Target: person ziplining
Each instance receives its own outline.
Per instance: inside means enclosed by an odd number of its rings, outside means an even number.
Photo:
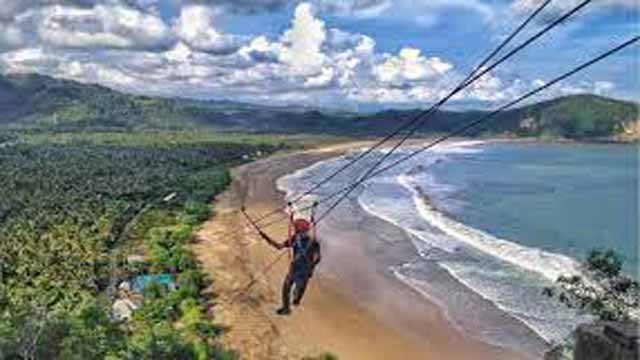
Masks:
[[[636,36],[540,86],[474,121],[456,127],[440,137],[381,168],[382,163],[411,136],[424,122],[423,116],[427,117],[456,94],[560,24],[589,4],[593,0],[585,0],[517,46],[490,66],[483,66],[492,58],[540,12],[549,4],[547,0],[510,36],[449,94],[433,106],[377,143],[362,154],[290,202],[288,206],[292,208],[292,202],[298,202],[354,163],[406,128],[410,129],[397,143],[352,183],[333,193],[320,199],[311,207],[303,208],[304,210],[312,209],[311,223],[301,218],[294,220],[293,210],[289,214],[289,236],[284,242],[279,243],[270,238],[262,229],[286,219],[286,215],[279,219],[260,226],[259,223],[286,208],[284,207],[277,208],[256,220],[251,219],[246,212],[242,209],[249,222],[270,245],[279,250],[286,248],[291,249],[289,270],[282,285],[282,307],[277,310],[278,314],[286,315],[290,313],[290,302],[291,290],[295,284],[294,305],[299,305],[315,267],[320,261],[320,247],[315,234],[316,225],[321,222],[358,187],[368,180],[455,136],[461,135],[491,120],[505,110],[514,106],[573,75],[640,41],[640,36]],[[339,196],[338,200],[327,206],[323,213],[316,219],[315,210],[319,203],[324,203]],[[285,254],[282,254],[263,271],[267,272]],[[252,281],[241,293],[245,292],[256,282]],[[309,235],[310,229],[314,232],[313,236]]]
[[[283,281],[281,292],[281,306],[276,312],[280,315],[287,315],[291,313],[291,296],[292,288],[294,293],[293,306],[299,305],[306,290],[309,281],[313,275],[315,269],[321,260],[320,244],[316,238],[314,214],[312,211],[311,221],[301,218],[294,219],[294,212],[290,211],[289,234],[286,240],[282,242],[278,242],[274,240],[258,227],[244,210],[242,211],[248,220],[255,228],[263,239],[271,246],[278,250],[290,249],[290,263],[288,272]]]

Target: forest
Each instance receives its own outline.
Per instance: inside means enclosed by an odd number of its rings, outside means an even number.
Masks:
[[[206,315],[200,293],[210,280],[203,276],[188,246],[198,225],[214,214],[210,201],[230,183],[229,167],[273,152],[286,146],[278,137],[218,135],[199,132],[75,133],[54,134],[12,132],[0,134],[0,200],[0,359],[182,359],[235,358],[235,353],[221,348],[216,342],[216,336],[221,330]],[[152,276],[166,274],[174,285],[171,290],[154,281],[137,295],[138,303],[132,317],[126,321],[115,321],[111,306],[122,289],[118,285],[138,276]]]
[[[276,107],[265,104],[249,104],[226,101],[206,101],[142,96],[123,93],[97,85],[86,84],[34,74],[0,75],[0,129],[97,130],[148,129],[204,129],[228,132],[237,131],[260,134],[300,134],[361,137],[386,135],[398,127],[400,123],[415,118],[426,109],[394,109],[371,112],[319,109],[301,106]],[[547,139],[570,139],[582,141],[621,141],[620,135],[638,121],[638,104],[594,95],[582,94],[555,98],[504,111],[484,127],[467,136],[480,136],[537,137]],[[491,106],[478,105],[477,110],[451,111],[443,108],[432,113],[418,131],[423,135],[445,133],[482,117],[492,110]],[[637,140],[640,134],[634,132],[626,141]]]

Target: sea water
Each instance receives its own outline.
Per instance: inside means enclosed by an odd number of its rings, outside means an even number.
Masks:
[[[524,350],[531,344],[522,334],[510,331],[502,317],[484,314],[487,302],[507,316],[524,324],[547,343],[562,342],[578,323],[589,320],[588,316],[568,308],[543,294],[543,290],[562,275],[581,275],[580,263],[592,248],[613,248],[623,256],[626,272],[638,278],[638,147],[629,145],[568,145],[491,142],[456,142],[437,147],[369,180],[329,216],[336,223],[345,222],[349,214],[362,210],[406,231],[418,255],[389,269],[399,279],[442,306],[454,325],[493,344]],[[319,163],[281,179],[278,186],[294,197],[355,157],[356,153]],[[314,193],[314,197],[322,199],[359,178],[367,168],[385,155],[384,150],[365,158]],[[404,149],[386,159],[382,166],[392,163],[414,149]],[[437,271],[446,271],[457,284],[436,275]],[[321,215],[333,201],[326,201],[318,211]],[[451,291],[462,286],[466,291]]]

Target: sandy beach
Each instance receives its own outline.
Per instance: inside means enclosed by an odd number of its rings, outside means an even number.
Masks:
[[[299,359],[328,351],[342,359],[520,359],[520,355],[464,336],[450,324],[438,307],[391,276],[375,254],[385,253],[384,261],[393,262],[406,254],[402,231],[392,230],[375,239],[363,239],[358,229],[336,229],[318,236],[340,237],[340,245],[323,246],[323,260],[318,274],[312,280],[301,306],[289,317],[280,317],[274,313],[279,304],[281,281],[286,272],[287,262],[285,257],[266,273],[262,271],[280,254],[267,245],[248,227],[240,209],[243,204],[256,217],[284,204],[283,195],[277,190],[275,182],[278,178],[319,161],[342,154],[351,149],[361,147],[364,143],[352,143],[299,152],[280,154],[238,167],[233,172],[233,184],[214,203],[216,216],[204,225],[199,234],[194,250],[213,283],[212,288],[215,292],[210,309],[218,323],[228,328],[222,338],[223,344],[237,350],[243,359]],[[287,234],[286,221],[266,230],[272,237],[284,240]],[[371,226],[368,222],[380,220],[366,219],[360,222],[364,226]]]

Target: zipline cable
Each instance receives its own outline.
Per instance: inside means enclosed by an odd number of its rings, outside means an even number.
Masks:
[[[565,79],[579,72],[632,45],[640,40],[640,36],[635,36],[629,40],[582,64],[570,71],[552,80],[548,83],[537,88],[514,100],[481,118],[459,128],[415,151],[401,158],[389,165],[371,174],[370,177],[374,177],[404,162],[433,147],[455,136],[460,135],[473,128],[491,119],[503,111],[531,97]],[[332,211],[356,188],[369,178],[360,181],[349,186],[346,194],[328,208],[317,220],[318,223],[325,219],[328,214]]]
[[[546,0],[539,6],[506,38],[502,41],[500,45],[481,61],[471,72],[450,94],[426,110],[421,112],[376,143],[325,178],[292,200],[291,203],[296,204],[305,197],[321,187],[328,182],[385,143],[409,127],[410,129],[409,133],[384,156],[381,162],[398,148],[409,137],[415,133],[419,127],[423,125],[429,115],[433,113],[452,97],[476,81],[481,77],[514,55],[531,42],[535,41],[540,36],[548,31],[593,0],[586,0],[575,9],[561,18],[554,25],[553,23],[537,37],[532,38],[529,43],[522,44],[488,68],[483,68],[498,54],[541,12],[550,4],[552,0]],[[287,208],[283,206],[277,208],[253,220],[257,223],[267,219]]]
[[[587,0],[575,8],[546,27],[501,58],[490,66],[485,68],[486,64],[496,55],[542,11],[551,1],[548,0],[539,7],[494,51],[483,61],[455,88],[450,93],[435,104],[418,118],[425,117],[413,125],[407,134],[388,151],[369,168],[359,179],[365,179],[399,148],[425,124],[431,114],[435,113],[437,110],[454,96],[505,61],[516,54],[521,50],[565,20],[593,0]],[[344,196],[348,196],[348,191]]]
[[[640,36],[635,36],[629,40],[611,49],[592,59],[557,77],[545,84],[529,92],[486,115],[478,119],[460,127],[444,136],[399,159],[391,164],[381,169],[370,175],[370,177],[375,177],[435,146],[453,137],[460,135],[473,128],[491,119],[503,111],[516,105],[556,84],[597,63],[632,45],[640,40]],[[277,262],[281,260],[284,254],[284,251],[262,270],[263,274],[269,272]],[[327,215],[337,207],[340,203],[336,202],[329,208],[316,220],[316,224],[325,219]],[[359,184],[355,184],[344,188],[328,197],[332,197],[345,191],[353,191]],[[242,295],[247,291],[255,284],[256,280],[252,280],[238,295]],[[263,226],[262,229],[278,222],[275,221],[271,223]],[[240,296],[236,296],[232,302],[234,302]],[[316,202],[315,206],[321,202]]]
[[[519,33],[551,2],[547,0],[539,7],[494,51],[458,86],[446,96],[427,110],[422,112],[408,125],[412,127],[410,131],[405,135],[401,141],[394,146],[392,150],[388,152],[363,174],[355,183],[359,183],[368,177],[385,160],[423,125],[426,119],[422,119],[423,116],[429,115],[465,88],[521,51],[535,41],[562,23],[594,0],[585,0],[571,9],[520,44],[489,66],[485,67],[488,62],[496,55]],[[348,188],[341,190],[346,192],[341,199],[336,202],[340,203],[350,192]],[[346,168],[355,161],[351,161],[340,169]],[[277,220],[268,225],[282,221],[282,217]],[[318,201],[320,203],[326,201],[327,197]],[[339,194],[332,194],[329,198],[337,196]],[[278,210],[269,214],[272,215],[280,210]],[[369,149],[373,152],[375,146]],[[363,157],[357,157],[356,161]],[[260,222],[261,217],[255,223]]]
[[[318,203],[323,203],[343,193],[348,191],[352,188],[362,183],[363,182],[358,182],[347,186],[336,192],[323,198],[318,200]],[[508,107],[512,106],[525,99],[517,99],[517,100],[499,109],[499,111],[502,111]],[[273,221],[262,226],[263,229],[271,226],[283,220],[284,219],[278,219]],[[386,170],[391,167],[387,166],[380,171],[378,171],[372,174],[368,178],[375,176]],[[571,75],[576,72],[574,72],[560,78],[554,79],[553,84],[554,84]],[[449,138],[458,134],[458,130],[454,130],[455,134],[453,135],[446,135],[445,139],[437,142],[437,144]],[[552,83],[548,84],[533,91],[539,92],[549,87]],[[629,44],[626,43],[620,46],[623,48],[630,45],[638,39],[631,39]],[[614,53],[622,49],[619,49],[616,48],[610,51]],[[576,71],[580,71],[582,68],[590,66],[592,64],[587,64]],[[300,209],[300,211],[305,211],[311,208],[309,207]],[[601,60],[602,59],[595,59],[594,63]],[[490,116],[495,116],[495,114],[491,112]],[[422,149],[421,152],[425,150],[427,149]],[[320,216],[323,217],[324,214]],[[394,162],[394,166],[396,165]]]
[[[428,111],[427,116],[439,108],[451,98],[468,86],[493,69],[557,26],[562,23],[570,17],[589,4],[593,0],[586,0],[581,3],[542,29],[498,60],[490,66],[484,69],[479,73],[473,76],[467,81],[465,80],[448,95],[442,99]],[[355,183],[358,184],[364,181],[372,173],[419,129],[426,121],[424,118],[423,120],[415,124],[412,128],[391,150],[387,152],[377,161],[370,167],[368,171],[361,176]],[[348,190],[336,203],[340,203],[352,192]],[[534,18],[532,16],[525,21],[525,25]],[[535,15],[545,7],[542,7],[532,14]],[[524,26],[518,27],[518,31],[522,30]],[[541,4],[546,6],[548,3]]]

